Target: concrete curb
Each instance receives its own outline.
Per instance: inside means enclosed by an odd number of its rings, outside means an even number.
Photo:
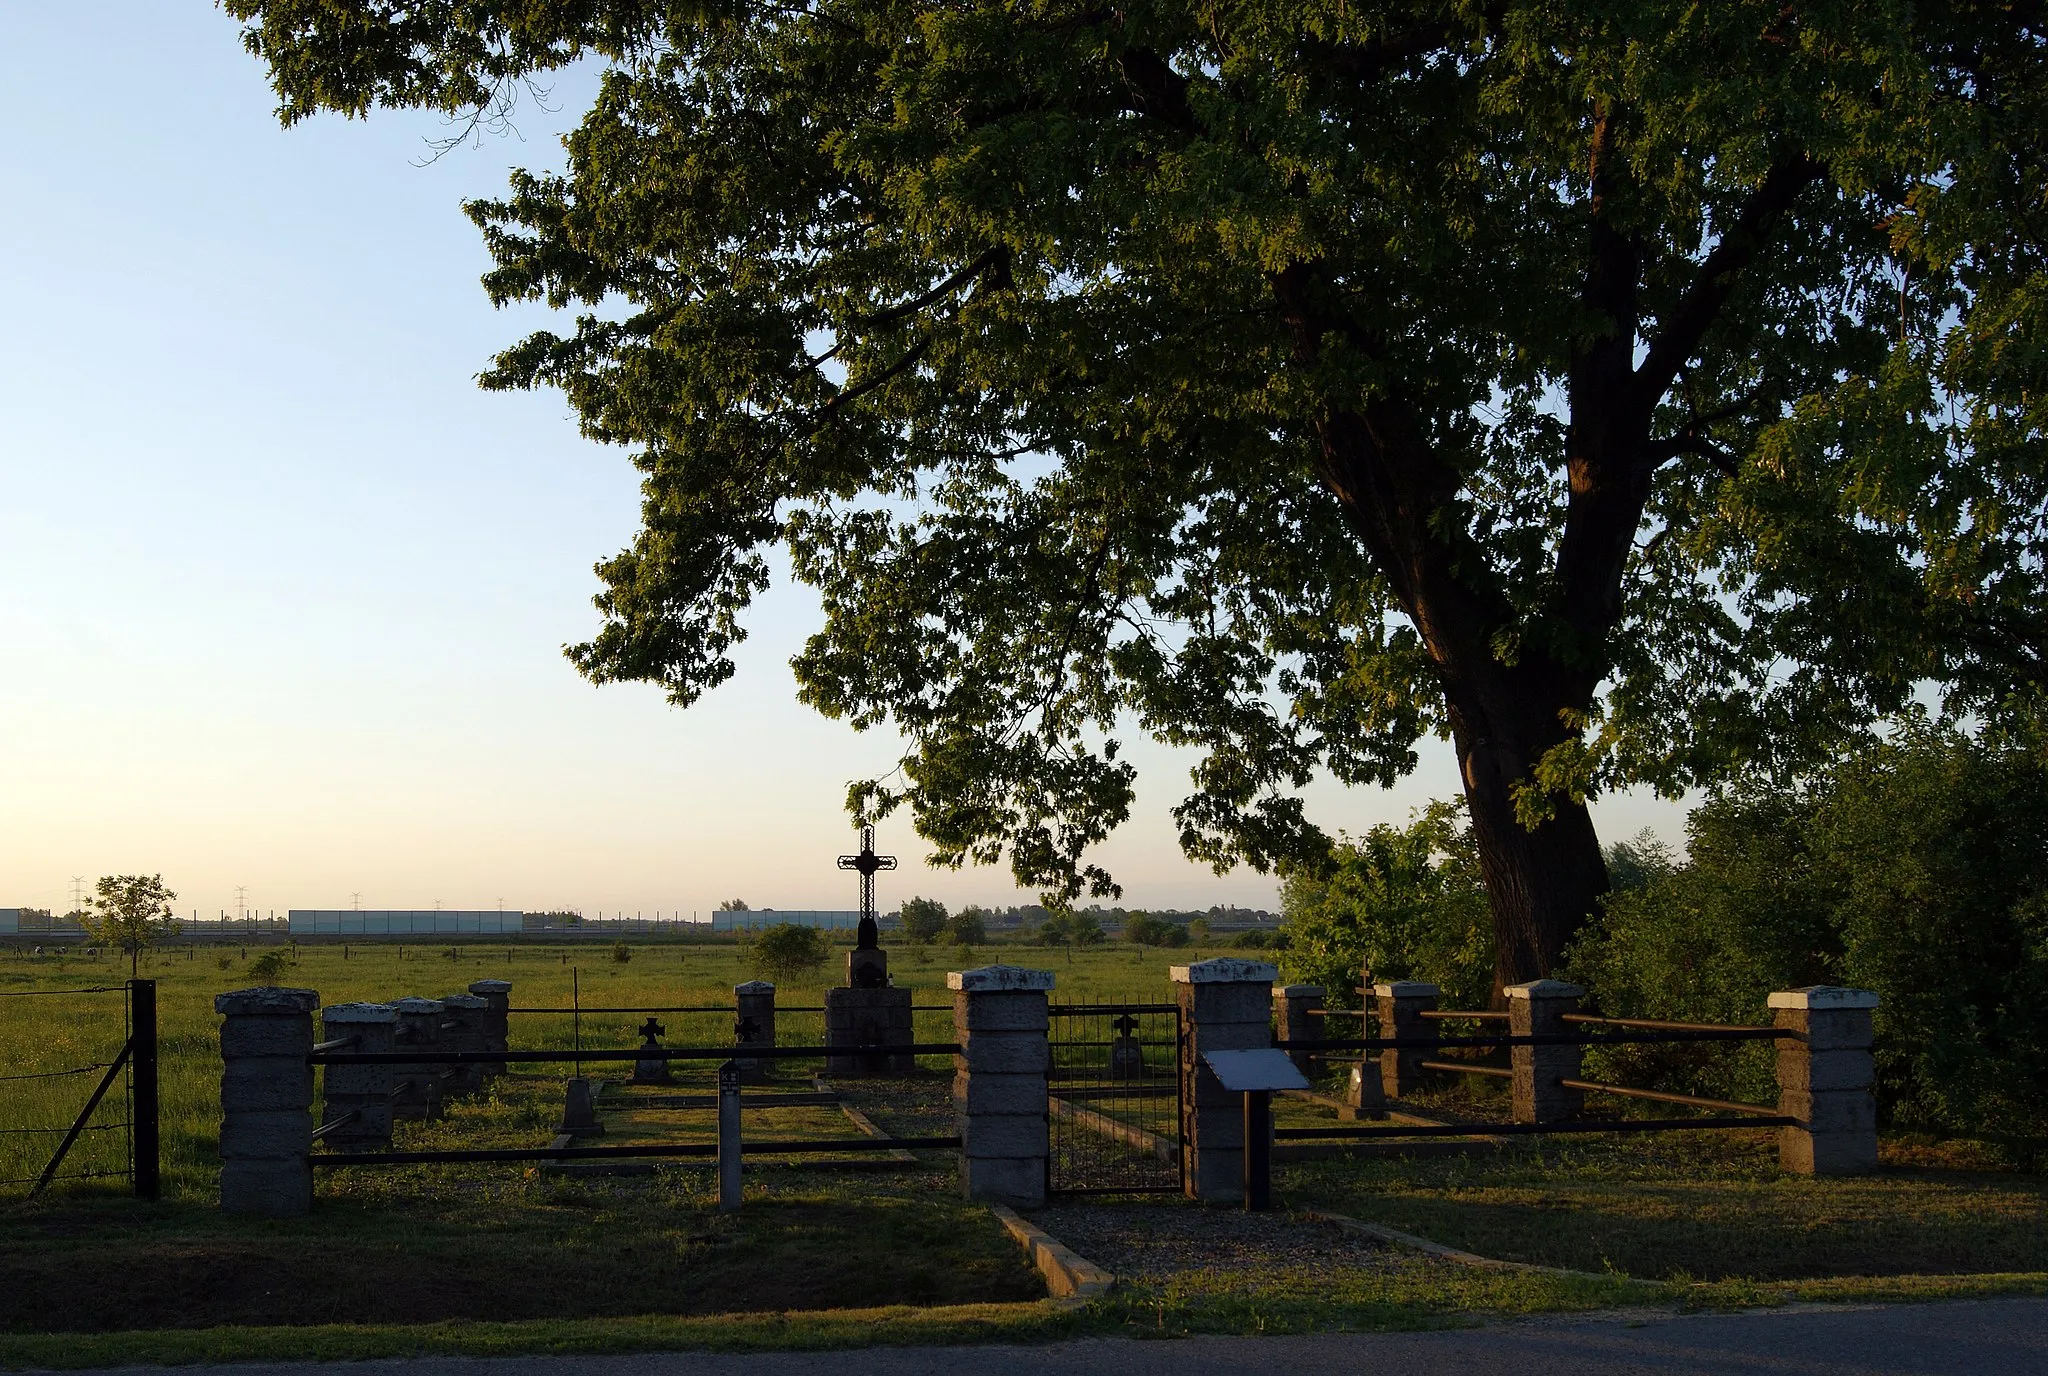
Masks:
[[[1362,1234],[1392,1244],[1476,1268],[1604,1280],[1613,1278],[1596,1273],[1488,1258],[1447,1246],[1419,1236],[1323,1210],[1305,1209],[1296,1211],[1303,1217],[1333,1224],[1346,1231]]]
[[[1005,1206],[991,1205],[993,1214],[1025,1251],[1038,1271],[1043,1275],[1054,1300],[1078,1304],[1100,1297],[1112,1288],[1115,1279],[1112,1273],[1076,1254],[1045,1231]]]

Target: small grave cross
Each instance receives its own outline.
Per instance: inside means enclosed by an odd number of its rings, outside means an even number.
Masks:
[[[1127,1012],[1112,1020],[1111,1027],[1122,1037],[1133,1037],[1138,1028],[1139,1024],[1135,1016]]]
[[[665,1034],[665,1027],[650,1015],[639,1031],[646,1041],[651,1042]]]
[[[871,825],[862,828],[862,844],[859,854],[839,856],[837,864],[840,870],[857,870],[860,875],[860,920],[857,937],[857,946],[862,949],[874,949],[877,944],[877,926],[875,918],[874,873],[881,870],[893,870],[898,866],[896,857],[876,854],[873,847],[874,829]]]
[[[740,1017],[734,1025],[734,1035],[737,1042],[745,1043],[750,1041],[760,1033],[761,1027],[759,1023],[751,1017]]]

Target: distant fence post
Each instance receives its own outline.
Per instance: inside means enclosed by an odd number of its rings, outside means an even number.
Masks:
[[[429,1120],[439,1115],[443,1066],[436,1062],[399,1065],[394,1085],[393,1110],[397,1118],[409,1120]],[[397,1050],[431,1052],[441,1050],[443,1007],[439,1000],[406,996],[391,1004],[398,1016],[395,1034]]]
[[[224,1212],[272,1217],[298,1217],[310,1212],[312,1200],[311,1138],[314,1071],[310,1061],[313,1044],[313,1011],[320,1004],[317,991],[262,987],[216,995],[215,1008],[224,1017],[221,1029],[221,1206]]]
[[[325,1136],[325,1146],[353,1149],[389,1147],[393,1132],[392,1090],[395,1067],[389,1064],[369,1065],[329,1064],[322,1068],[322,1098],[324,1122],[337,1122],[353,1112],[355,1119]],[[393,1052],[397,1015],[389,1004],[352,1003],[329,1007],[322,1012],[323,1041],[356,1038],[348,1054]]]
[[[1565,1121],[1581,1116],[1584,1092],[1562,1086],[1560,1080],[1581,1078],[1584,1048],[1577,1045],[1515,1046],[1511,1048],[1513,1121],[1520,1123],[1547,1123]],[[1574,1030],[1564,1015],[1576,1012],[1585,990],[1578,986],[1549,978],[1505,987],[1512,1036],[1563,1036]]]
[[[953,1097],[961,1145],[962,1188],[967,1198],[1027,1207],[1043,1205],[1047,1194],[1050,1158],[1048,1077],[1050,1065],[1048,994],[1055,984],[1052,972],[999,965],[947,974],[948,988],[953,991],[956,1053]]]
[[[1280,1039],[1284,1041],[1315,1040],[1325,1037],[1325,1019],[1317,1015],[1324,1007],[1325,991],[1323,987],[1311,985],[1286,985],[1273,990],[1274,1019]],[[1309,1051],[1290,1052],[1291,1060],[1305,1076],[1313,1076],[1320,1057],[1318,1053]]]
[[[750,980],[734,986],[735,1004],[734,1044],[737,1048],[774,1046],[776,1041],[776,986],[768,981]],[[747,1082],[760,1082],[768,1077],[770,1061],[764,1058],[741,1056],[736,1062],[740,1076]]]
[[[484,1050],[504,1054],[509,1048],[509,997],[512,986],[509,981],[494,979],[480,979],[468,985],[468,993],[484,1000],[487,1006],[483,1020]],[[503,1063],[480,1066],[485,1080],[505,1072],[506,1067]]]
[[[1851,988],[1817,986],[1771,993],[1767,1001],[1776,1026],[1799,1034],[1776,1041],[1780,1114],[1799,1120],[1799,1125],[1780,1128],[1781,1168],[1794,1173],[1825,1176],[1861,1173],[1876,1169],[1878,1152],[1874,1080],[1872,1011],[1880,1004],[1875,992]]]
[[[1398,981],[1371,986],[1377,1005],[1379,1035],[1383,1038],[1426,1038],[1435,1035],[1431,1021],[1422,1017],[1423,1012],[1436,1010],[1441,989],[1435,984],[1415,981]],[[1419,1088],[1425,1075],[1422,1064],[1432,1053],[1422,1048],[1388,1048],[1381,1053],[1381,1082],[1383,1095],[1397,1099]]]
[[[441,1024],[444,1050],[458,1052],[484,1052],[490,1049],[487,1022],[490,1012],[487,999],[471,994],[453,994],[440,999],[446,1014]],[[486,1066],[473,1062],[449,1068],[456,1072],[444,1082],[464,1093],[475,1093],[484,1087]]]
[[[1183,1177],[1185,1194],[1201,1201],[1240,1204],[1244,1201],[1245,1119],[1241,1094],[1227,1091],[1201,1058],[1210,1051],[1270,1048],[1272,987],[1278,976],[1277,967],[1265,962],[1221,957],[1170,969],[1181,1013],[1181,1093]]]

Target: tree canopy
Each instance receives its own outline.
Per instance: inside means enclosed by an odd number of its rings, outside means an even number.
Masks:
[[[2042,699],[2047,274],[2043,5],[1629,0],[1244,0],[1102,6],[1058,0],[223,0],[272,72],[285,121],[394,104],[501,118],[522,81],[594,55],[605,73],[560,173],[516,173],[505,197],[469,206],[495,261],[488,292],[575,313],[500,354],[485,386],[563,388],[592,438],[628,447],[644,478],[643,530],[600,569],[600,629],[570,654],[592,680],[651,680],[684,705],[723,680],[775,542],[823,598],[827,622],[795,662],[804,701],[861,728],[893,722],[910,742],[900,774],[854,787],[862,813],[908,805],[939,862],[1001,861],[1056,902],[1116,888],[1087,852],[1129,813],[1134,776],[1119,744],[1133,730],[1200,752],[1178,819],[1186,852],[1217,866],[1326,866],[1331,846],[1298,797],[1318,768],[1349,784],[1385,784],[1413,768],[1424,733],[1454,742],[1495,928],[1496,984],[1545,972],[1608,882],[1584,799],[1624,783],[1682,791],[1748,763],[1799,769],[1937,681],[1955,710],[2028,716]]]
[[[166,888],[160,875],[101,876],[82,916],[82,925],[91,939],[114,947],[130,955],[132,975],[137,967],[140,952],[156,942],[176,937],[182,929],[169,904],[178,896]]]

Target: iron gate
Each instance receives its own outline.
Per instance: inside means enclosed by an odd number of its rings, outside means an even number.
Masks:
[[[1180,1012],[1175,1004],[1126,1004],[1054,1004],[1050,1009],[1049,1190],[1059,1194],[1181,1192]]]

